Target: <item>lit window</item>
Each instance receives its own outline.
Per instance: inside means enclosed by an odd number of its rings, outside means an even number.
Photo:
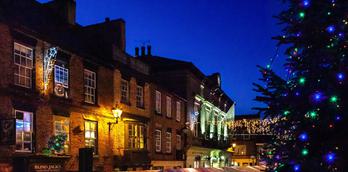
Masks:
[[[69,81],[68,76],[69,70],[63,66],[55,65],[55,73],[54,71],[55,79],[55,84],[58,85],[56,84],[60,84],[64,87],[66,88],[70,87],[67,85],[69,84],[68,79]]]
[[[156,104],[155,108],[156,106],[156,111],[157,113],[161,113],[161,92],[157,91],[156,92]]]
[[[166,99],[166,111],[167,117],[171,117],[171,98],[167,96]]]
[[[155,130],[155,148],[156,152],[161,152],[161,130]]]
[[[25,152],[31,152],[32,150],[32,144],[33,122],[33,114],[30,112],[28,112],[16,110],[15,112],[16,120],[16,151]]]
[[[128,141],[127,139],[128,145],[128,149],[143,149],[145,148],[144,135],[145,131],[145,127],[143,125],[135,124],[128,124]]]
[[[181,120],[181,105],[180,101],[177,101],[176,104],[176,120],[179,121]]]
[[[181,144],[182,146],[181,141],[181,135],[177,135],[176,138],[176,148],[177,150],[181,150]]]
[[[165,152],[167,153],[171,153],[171,149],[172,143],[171,142],[172,138],[171,140],[171,134],[172,136],[171,132],[166,132],[166,137]]]
[[[85,69],[84,72],[84,80],[85,98],[85,102],[93,104],[95,103],[96,91],[96,73],[92,71]]]
[[[96,154],[97,154],[97,122],[91,121],[85,121],[85,145],[86,147],[93,148],[93,153]]]
[[[32,78],[33,58],[33,50],[30,48],[24,46],[17,43],[14,43],[14,63],[15,67],[14,76],[14,84],[20,86],[28,88],[32,88]]]
[[[144,89],[143,87],[138,85],[137,87],[136,98],[136,103],[137,107],[144,107]]]
[[[69,152],[69,120],[56,120],[54,123],[54,129],[55,135],[66,135],[67,137],[66,142],[64,144],[64,149],[60,152],[58,153],[68,154]]]
[[[130,102],[129,101],[129,82],[127,80],[123,80],[122,78],[121,83],[121,102],[126,103]]]

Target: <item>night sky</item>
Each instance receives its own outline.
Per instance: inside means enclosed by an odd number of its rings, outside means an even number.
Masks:
[[[217,71],[221,73],[222,79],[222,86],[225,91],[232,99],[236,101],[236,114],[245,114],[254,112],[250,109],[258,104],[252,100],[257,95],[252,90],[252,82],[256,82],[260,75],[256,67],[257,64],[264,65],[268,64],[269,60],[276,52],[276,41],[271,40],[271,37],[280,33],[281,28],[272,16],[278,14],[284,6],[280,0],[254,0],[250,1],[238,0],[77,0],[77,22],[82,25],[86,25],[103,22],[105,17],[109,17],[112,19],[123,18],[126,22],[127,52],[134,55],[134,47],[146,44],[151,44],[153,54],[192,62],[206,74],[210,74]],[[282,57],[282,52],[275,62],[274,66],[276,70],[281,71],[280,64]],[[49,0],[38,0],[41,2],[46,2]]]

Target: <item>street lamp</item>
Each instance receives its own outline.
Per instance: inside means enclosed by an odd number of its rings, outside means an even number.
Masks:
[[[109,128],[109,133],[111,129],[111,125],[116,124],[118,124],[118,120],[121,116],[123,111],[121,109],[117,108],[113,108],[112,111],[112,115],[115,117],[116,121],[114,122],[108,122]]]

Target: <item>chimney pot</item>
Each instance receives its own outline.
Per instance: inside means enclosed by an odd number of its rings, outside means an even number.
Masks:
[[[148,45],[147,48],[147,55],[150,56],[152,55],[151,50],[151,45]]]
[[[136,47],[135,50],[135,56],[138,57],[139,55],[139,47]]]
[[[145,46],[142,46],[141,49],[141,56],[145,56]]]
[[[110,18],[108,17],[106,17],[105,20],[105,22],[110,22]]]

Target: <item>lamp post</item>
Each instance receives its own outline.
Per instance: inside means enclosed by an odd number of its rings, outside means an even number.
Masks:
[[[113,108],[112,111],[112,113],[116,120],[115,122],[109,122],[107,123],[109,127],[109,133],[111,130],[111,125],[116,124],[118,124],[118,120],[121,116],[123,111],[121,109],[117,108]]]

